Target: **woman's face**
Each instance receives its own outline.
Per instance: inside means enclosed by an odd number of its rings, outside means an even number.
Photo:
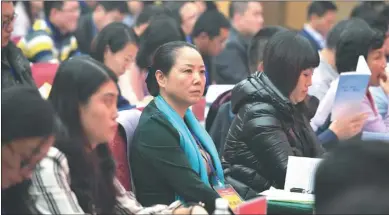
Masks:
[[[379,86],[379,79],[384,75],[387,62],[386,63],[386,59],[384,47],[382,47],[382,48],[370,51],[367,58],[367,63],[371,71],[371,75],[369,85],[372,86]]]
[[[312,84],[313,67],[302,71],[299,77],[298,82],[295,88],[291,93],[289,97],[290,101],[294,104],[296,104],[303,101],[307,95],[308,89]]]
[[[1,178],[2,182],[1,184],[2,190],[22,182],[23,181],[30,178],[32,173],[34,170],[37,163],[41,161],[46,155],[49,149],[53,144],[55,139],[53,135],[49,137],[35,137],[23,138],[15,140],[8,144],[2,147],[1,152],[1,167],[2,165],[1,174]]]
[[[205,68],[203,60],[201,56],[198,51],[192,48],[188,47],[184,47],[177,50],[175,63],[167,76],[163,75],[162,71],[157,71],[156,76],[158,82],[161,90],[174,102],[177,102],[179,105],[188,106],[188,107],[198,102],[202,98],[204,91],[206,79],[205,72]]]
[[[43,10],[43,0],[33,0],[35,1],[30,1],[31,6],[31,10],[33,17],[37,17],[39,13]]]
[[[127,68],[134,62],[134,57],[135,59],[138,49],[138,48],[135,44],[131,43],[126,44],[121,50],[114,53],[107,46],[107,50],[104,57],[104,64],[114,72],[118,77],[124,74]]]
[[[116,84],[110,80],[103,84],[89,99],[88,103],[80,106],[80,114],[81,122],[83,130],[87,137],[89,141],[93,147],[100,143],[108,142],[112,140],[114,136],[117,129],[117,124],[116,120],[117,116],[117,106],[118,90]]]

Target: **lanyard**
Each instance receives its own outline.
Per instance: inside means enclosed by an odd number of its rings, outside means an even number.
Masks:
[[[93,38],[97,35],[98,31],[98,30],[95,23],[94,22],[93,17],[91,18],[92,32],[92,38]]]
[[[208,153],[210,161],[209,159],[208,161],[207,154],[205,154],[204,158],[211,171],[211,175],[213,175],[217,180],[219,186],[221,183],[216,173],[216,170],[213,165],[213,161],[211,156],[204,148],[201,143],[198,139],[196,135],[191,131],[192,135],[194,138],[196,142],[200,149],[201,150],[202,150],[206,153]]]
[[[10,71],[15,80],[17,79],[16,73],[12,66],[10,67]]]

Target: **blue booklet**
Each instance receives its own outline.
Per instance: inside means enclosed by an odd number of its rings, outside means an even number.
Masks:
[[[367,90],[369,81],[371,74],[370,70],[363,56],[360,56],[357,67],[357,71],[351,72],[342,73],[339,77],[337,89],[333,106],[332,111],[331,120],[338,119],[339,117],[343,117],[352,116],[356,114],[360,113],[360,109],[361,103],[366,95]]]

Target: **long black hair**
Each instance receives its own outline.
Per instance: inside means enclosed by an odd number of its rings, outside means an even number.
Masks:
[[[148,68],[151,64],[152,58],[157,48],[166,43],[174,41],[183,41],[185,40],[184,36],[180,27],[172,17],[167,14],[161,14],[156,16],[151,20],[150,24],[140,38],[140,43],[139,50],[136,57],[136,63],[139,68],[144,69]]]
[[[79,109],[80,105],[88,103],[91,96],[105,83],[109,81],[116,81],[116,75],[101,63],[87,56],[71,58],[60,65],[54,80],[49,99],[53,105],[67,130],[67,134],[62,136],[55,144],[58,149],[66,155],[69,165],[71,181],[71,189],[75,194],[82,209],[87,213],[92,213],[94,209],[99,214],[112,214],[116,202],[116,190],[114,185],[115,167],[113,159],[107,144],[100,144],[92,153],[86,151],[87,138],[83,131],[80,119]]]
[[[91,57],[100,62],[104,63],[104,55],[107,48],[109,48],[113,54],[123,49],[128,44],[132,43],[136,45],[136,36],[132,30],[126,24],[119,22],[115,22],[108,25],[101,30],[93,41],[92,44],[92,50]]]

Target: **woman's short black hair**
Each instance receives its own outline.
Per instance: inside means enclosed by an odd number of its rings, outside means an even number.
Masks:
[[[156,51],[154,55],[152,60],[152,64],[149,68],[149,72],[146,79],[147,86],[149,93],[153,96],[157,96],[159,93],[159,86],[156,79],[155,75],[157,70],[159,70],[166,75],[168,75],[171,69],[175,65],[177,55],[176,54],[179,49],[186,47],[192,48],[197,50],[195,46],[186,42],[182,41],[174,41],[172,42],[166,43],[159,47]]]
[[[364,56],[367,60],[368,53],[373,50],[381,48],[384,44],[385,36],[383,32],[370,28],[368,24],[362,20],[360,21],[366,23],[355,26],[351,26],[342,33],[338,43],[336,47],[336,66],[339,73],[352,71],[356,70],[358,59],[360,55]]]
[[[184,41],[185,37],[180,26],[177,23],[172,17],[166,14],[161,14],[154,17],[145,31],[140,38],[140,43],[139,50],[136,57],[136,63],[139,68],[144,69],[148,68],[151,64],[151,59],[156,49],[162,45],[169,42],[174,41]]]
[[[119,22],[114,22],[104,27],[98,34],[93,41],[92,44],[91,56],[96,60],[104,63],[104,55],[107,48],[108,48],[114,53],[115,53],[123,49],[126,45],[131,43],[136,44],[137,37],[131,29],[126,24]]]
[[[47,137],[55,134],[57,126],[56,121],[56,115],[53,107],[48,101],[44,100],[36,88],[18,85],[2,90],[1,97],[2,126],[1,131],[1,144],[2,146],[9,143],[14,140],[18,139],[34,137]]]
[[[276,87],[288,98],[290,94],[293,91],[297,84],[302,71],[311,68],[316,68],[319,64],[319,56],[317,51],[312,46],[308,40],[300,35],[296,32],[287,30],[287,31],[279,32],[270,38],[265,48],[263,62],[264,71],[265,73]]]

